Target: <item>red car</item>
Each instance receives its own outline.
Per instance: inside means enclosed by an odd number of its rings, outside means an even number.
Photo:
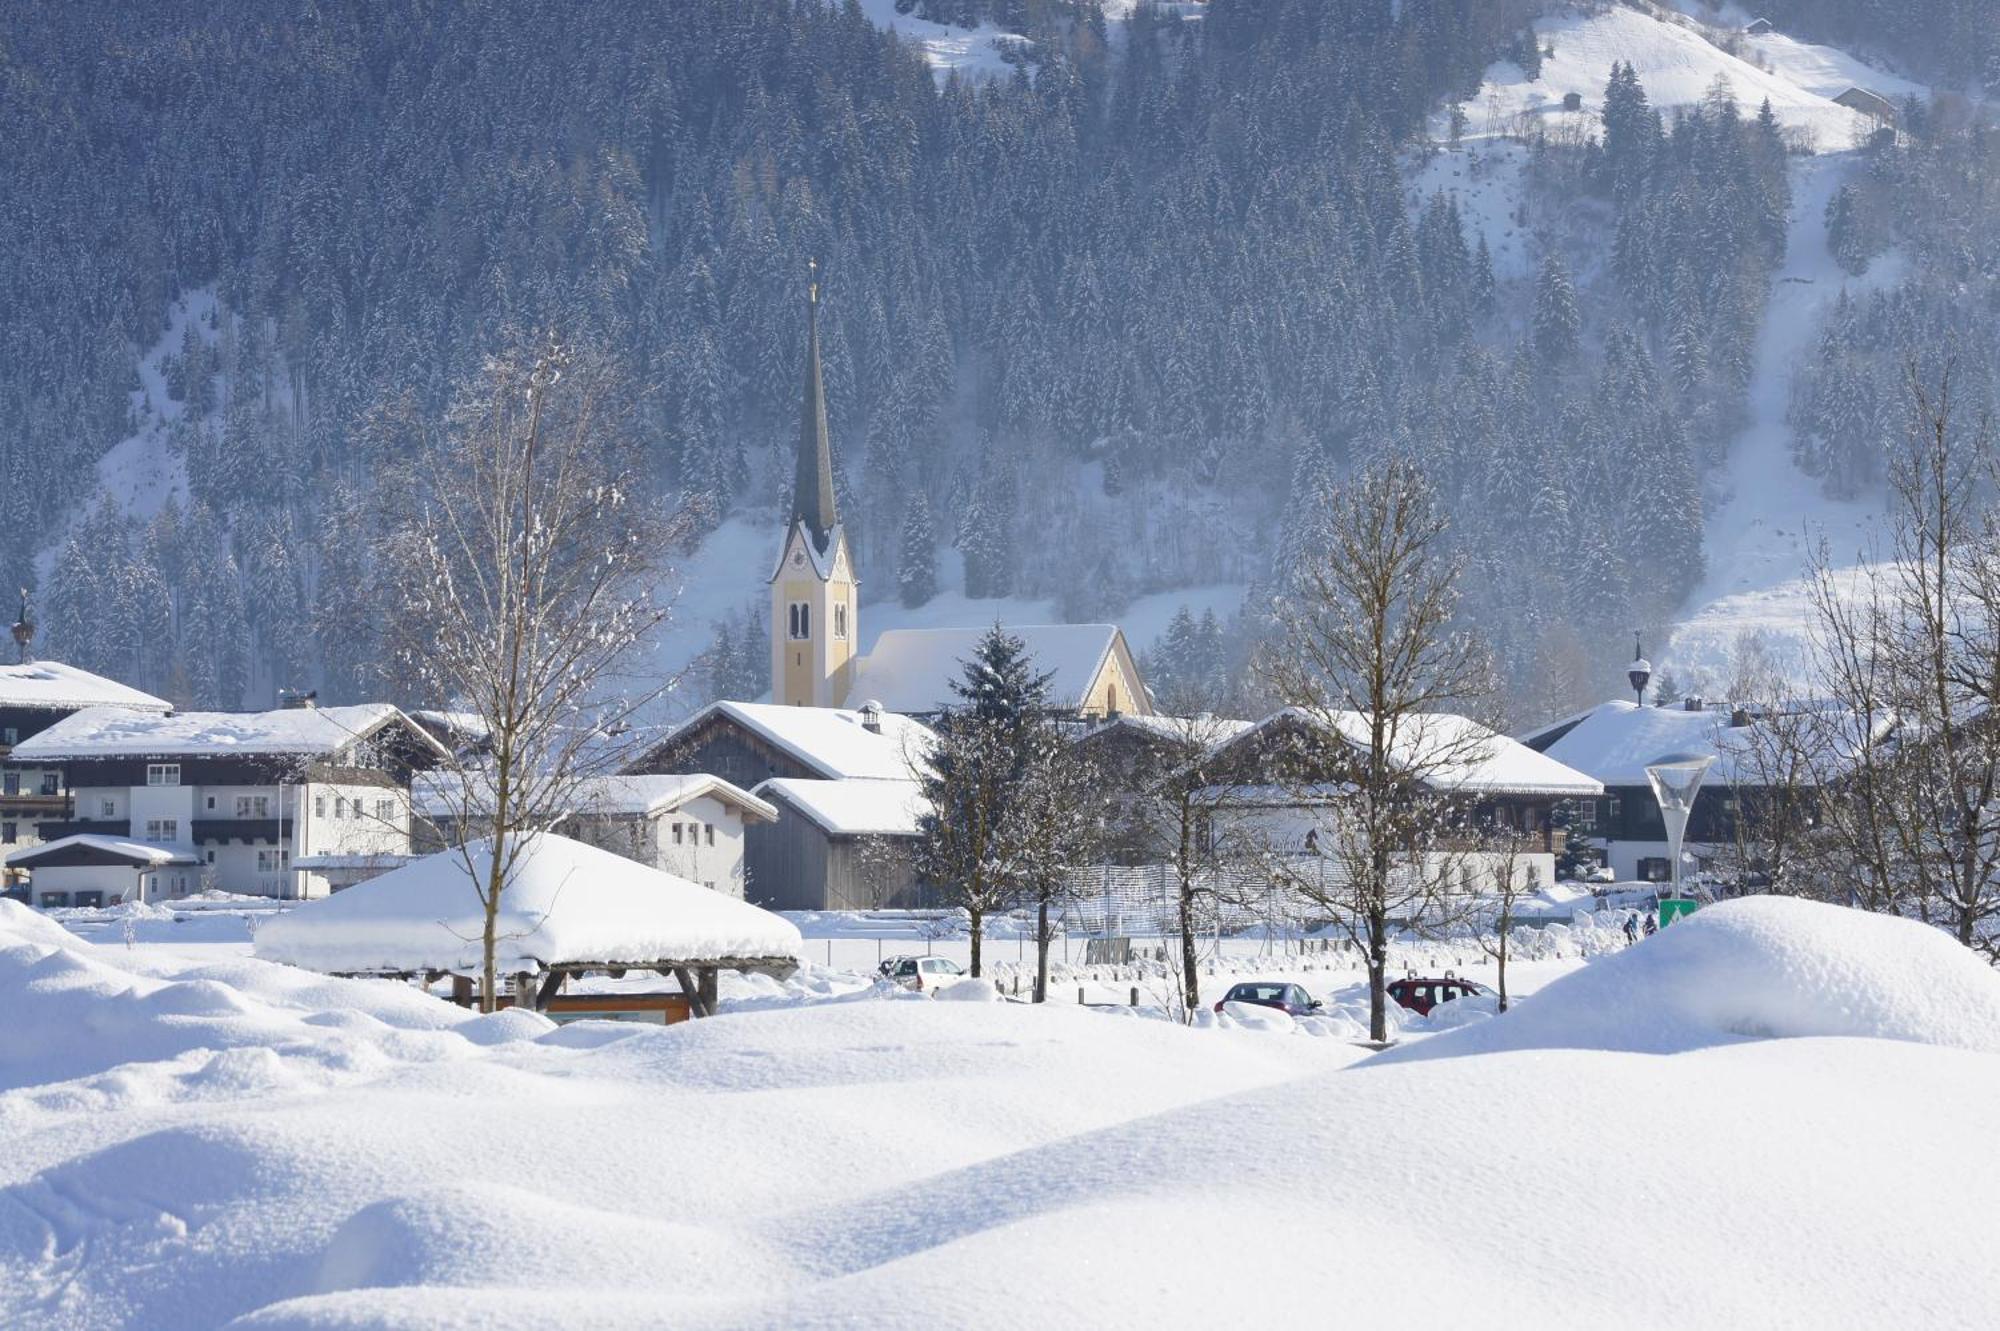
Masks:
[[[1322,1004],[1313,998],[1299,985],[1279,982],[1246,982],[1235,985],[1213,1007],[1219,1014],[1228,1003],[1245,1003],[1274,1008],[1295,1017],[1308,1015],[1320,1009]]]
[[[1443,978],[1409,976],[1389,982],[1385,991],[1398,1005],[1419,1015],[1427,1015],[1439,1004],[1457,999],[1490,993],[1486,986],[1459,979],[1448,972]]]

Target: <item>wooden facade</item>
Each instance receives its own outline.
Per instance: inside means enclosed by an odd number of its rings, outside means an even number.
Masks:
[[[930,903],[915,874],[913,838],[881,835],[850,836],[832,833],[804,813],[777,788],[762,792],[780,812],[776,824],[754,828],[746,838],[747,900],[771,910],[857,910],[913,908]]]

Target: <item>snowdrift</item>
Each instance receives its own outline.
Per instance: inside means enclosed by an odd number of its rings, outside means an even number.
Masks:
[[[1797,899],[1760,896],[1706,907],[1638,946],[1606,957],[1551,984],[1501,1019],[1390,1052],[1377,1061],[1399,1061],[1511,1050],[1561,1048],[1668,1054],[1739,1041],[1808,1037],[1853,1037],[1903,1041],[2000,1053],[2000,973],[1944,934],[1918,922]]]

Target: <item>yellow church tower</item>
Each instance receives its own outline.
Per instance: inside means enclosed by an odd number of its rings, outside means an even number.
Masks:
[[[787,705],[837,707],[846,703],[858,633],[858,584],[850,547],[837,517],[817,324],[818,286],[814,262],[808,292],[808,347],[794,495],[779,560],[771,578],[772,702]]]

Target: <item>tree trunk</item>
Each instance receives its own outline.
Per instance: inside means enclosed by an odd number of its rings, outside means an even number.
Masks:
[[[1033,992],[1033,1003],[1043,1003],[1047,1001],[1048,961],[1050,942],[1049,915],[1049,903],[1047,893],[1042,893],[1039,899],[1036,936],[1037,950],[1037,969]]]
[[[977,907],[968,907],[970,942],[970,975],[975,978],[982,976],[982,948],[984,911]]]
[[[1181,961],[1184,975],[1185,1019],[1191,1023],[1200,1005],[1198,975],[1198,964],[1193,903],[1193,892],[1190,882],[1182,880],[1179,903],[1179,923],[1181,934]]]
[[[480,1010],[485,1013],[497,1011],[497,977],[496,973],[497,919],[504,882],[504,832],[496,826],[490,842],[489,875],[484,895],[483,908],[481,992]]]
[[[1367,962],[1370,988],[1370,1039],[1378,1044],[1388,1040],[1386,1013],[1386,917],[1379,910],[1370,912]]]
[[[1509,1003],[1507,985],[1508,931],[1512,916],[1503,914],[1500,931],[1497,957],[1498,965],[1498,1010],[1503,1013],[1507,1011]]]

